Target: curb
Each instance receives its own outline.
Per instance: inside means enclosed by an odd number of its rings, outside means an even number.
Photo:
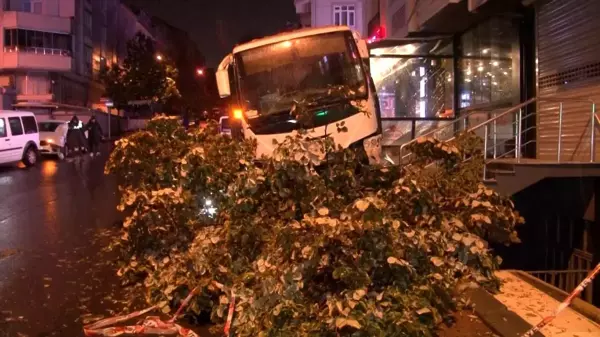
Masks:
[[[481,288],[477,288],[470,292],[467,296],[474,305],[474,312],[487,326],[497,334],[503,337],[520,337],[533,327],[521,317],[512,311],[508,310],[506,306],[485,290]],[[546,337],[542,334],[537,332],[532,337]]]
[[[557,288],[550,284],[544,282],[522,271],[511,271],[511,273],[532,286],[545,293],[559,302],[562,302],[570,295],[559,288]],[[600,309],[576,297],[574,298],[569,307],[578,313],[592,321],[600,325]]]

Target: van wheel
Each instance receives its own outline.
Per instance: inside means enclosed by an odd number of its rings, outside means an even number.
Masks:
[[[34,166],[37,163],[38,155],[36,148],[32,146],[31,146],[27,148],[27,149],[22,160],[25,166],[30,167]]]

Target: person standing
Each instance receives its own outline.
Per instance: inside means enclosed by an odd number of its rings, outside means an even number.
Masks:
[[[184,112],[182,120],[183,127],[187,130],[189,128],[190,120],[190,115],[189,111],[186,110],[186,112]]]
[[[68,124],[67,141],[68,157],[77,157],[85,151],[85,137],[83,127],[83,123],[79,120],[77,116],[73,116],[71,120]]]
[[[100,154],[99,146],[103,138],[103,135],[101,127],[97,120],[95,116],[92,116],[88,122],[86,126],[86,130],[88,131],[88,143],[90,151],[90,156],[92,157],[101,155]]]

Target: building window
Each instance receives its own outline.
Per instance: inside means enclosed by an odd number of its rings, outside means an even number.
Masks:
[[[34,117],[30,116],[24,116],[26,117],[21,117],[24,129],[25,134],[33,134],[38,133],[38,129],[36,121]]]
[[[20,29],[4,29],[4,52],[23,52],[60,55],[71,56],[71,36],[67,34],[62,34]]]
[[[103,26],[108,24],[108,1],[103,1],[101,5],[101,14]]]
[[[460,103],[461,108],[486,105],[512,105],[518,103],[520,99],[520,58],[519,29],[518,22],[509,18],[493,18],[468,31],[461,36],[460,42],[459,69],[461,73],[461,83],[459,83]]]
[[[94,79],[99,80],[100,80],[100,76],[107,68],[107,59],[103,56],[99,54],[95,54],[94,56],[93,54],[93,75]]]
[[[51,89],[50,85],[50,81],[47,75],[32,73],[24,75],[16,75],[16,90],[18,95],[46,95],[50,93]]]
[[[43,0],[24,0],[23,3],[23,11],[25,12],[29,12],[37,14],[42,14],[42,12]]]
[[[8,137],[7,136],[7,127],[6,129],[5,119],[1,118],[0,119],[0,138]]]
[[[390,47],[371,49],[370,71],[375,84],[380,102],[382,119],[442,119],[454,117],[454,83],[452,45],[450,41],[436,41],[432,42],[408,44]]]
[[[334,25],[346,25],[351,27],[355,27],[355,22],[356,16],[355,5],[333,5],[333,21]]]
[[[23,129],[20,118],[18,117],[9,117],[8,120],[9,123],[12,136],[18,136],[23,134]]]
[[[83,21],[84,27],[84,35],[88,37],[92,37],[92,15],[91,11],[87,10],[85,10],[84,13],[84,17]]]
[[[73,105],[85,106],[87,104],[88,92],[84,84],[75,81],[62,75],[58,75],[53,79],[55,82],[55,87],[54,91],[55,99],[58,103]]]
[[[84,74],[88,75],[92,75],[92,67],[93,51],[92,47],[86,45],[85,47],[84,54]]]

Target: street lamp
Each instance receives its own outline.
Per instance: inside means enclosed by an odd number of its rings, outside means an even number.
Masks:
[[[204,74],[204,70],[199,68],[196,69],[196,74],[200,76],[203,76]]]
[[[157,54],[156,57],[156,58],[158,61],[162,61],[163,60],[163,56],[161,54]]]

